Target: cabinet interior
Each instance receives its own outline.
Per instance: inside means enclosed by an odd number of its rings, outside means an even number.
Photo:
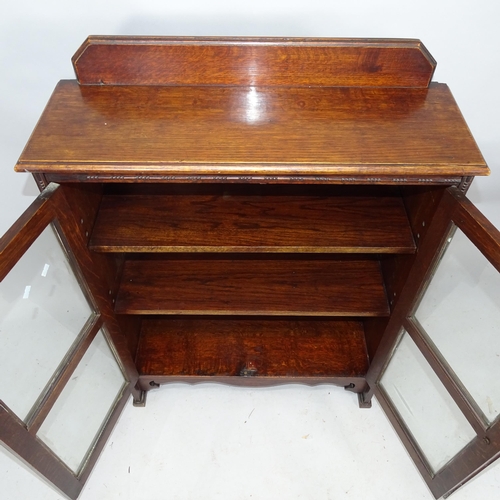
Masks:
[[[145,390],[164,382],[216,380],[237,384],[266,385],[294,380],[309,383],[332,382],[359,392],[364,389],[364,379],[381,337],[443,189],[435,186],[384,186],[213,184],[78,184],[71,187],[79,196],[71,196],[75,205],[84,200],[91,218],[88,244],[94,255],[111,261],[117,272],[112,298],[140,374],[140,384]]]

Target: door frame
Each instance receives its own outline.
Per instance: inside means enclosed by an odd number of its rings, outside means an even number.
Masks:
[[[445,190],[432,220],[425,240],[419,250],[399,299],[395,306],[381,342],[367,375],[367,381],[370,388],[364,395],[365,401],[375,395],[431,491],[436,498],[448,496],[494,461],[500,457],[500,418],[490,425],[485,424],[476,406],[442,360],[436,348],[423,332],[417,320],[412,317],[413,313],[428,285],[447,245],[448,239],[453,227],[459,227],[463,232],[496,269],[500,273],[500,233],[456,187],[450,187]],[[435,473],[431,470],[417,444],[385,392],[379,383],[404,331],[408,333],[475,431],[477,436],[440,470]]]
[[[49,387],[47,387],[24,422],[0,399],[0,441],[24,462],[44,477],[64,494],[73,500],[78,497],[122,411],[131,394],[137,401],[141,396],[141,391],[135,388],[139,376],[126,341],[113,309],[113,291],[104,277],[111,273],[106,267],[110,261],[91,253],[87,246],[88,234],[83,218],[78,217],[68,200],[72,194],[70,188],[51,183],[42,192],[0,240],[0,281],[5,277],[34,242],[48,226],[52,225],[68,258],[71,267],[94,312],[82,329],[77,339],[64,359],[63,364],[52,379]],[[125,379],[125,383],[84,460],[79,472],[75,473],[35,435],[75,370],[88,348],[99,331],[103,332]]]

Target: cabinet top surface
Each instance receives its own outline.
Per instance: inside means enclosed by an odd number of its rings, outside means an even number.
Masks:
[[[349,181],[349,176],[358,176],[375,182],[398,177],[424,178],[487,175],[489,170],[447,86],[423,81],[431,77],[435,62],[416,42],[386,43],[342,41],[321,43],[317,40],[305,44],[300,40],[283,44],[230,39],[223,43],[212,40],[130,39],[104,37],[86,42],[73,58],[79,79],[99,78],[100,86],[69,80],[59,83],[16,166],[16,170],[78,176],[128,175],[133,176],[206,175],[273,176],[322,176]],[[300,79],[323,61],[330,68],[347,64],[343,78],[349,80],[356,71],[361,82],[369,82],[372,73],[398,67],[396,75],[413,75],[408,68],[408,50],[416,62],[412,63],[420,73],[418,86],[391,86],[393,75],[376,86],[349,83],[345,85],[333,75],[331,81],[319,80],[308,87]],[[226,77],[206,64],[205,56],[223,63]],[[266,79],[248,80],[254,72],[257,76],[272,63],[279,67],[267,73]],[[146,65],[144,84],[133,79],[139,64]],[[205,84],[199,81],[200,63],[207,79],[214,78],[215,83]],[[297,67],[297,85],[289,74],[291,66]],[[169,84],[165,79],[165,63],[174,79]],[[107,85],[102,75],[114,81]],[[248,64],[258,61],[259,69]],[[324,70],[314,69],[316,77]]]

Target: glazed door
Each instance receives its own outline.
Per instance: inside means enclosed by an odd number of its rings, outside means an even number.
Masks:
[[[51,184],[36,200],[0,241],[0,441],[5,446],[44,476],[69,498],[77,497],[95,462],[111,429],[129,396],[133,375],[120,360],[113,338],[115,326],[103,314],[96,283],[85,279],[92,271],[81,236],[66,204],[62,188]],[[81,247],[68,252],[68,245]]]
[[[435,497],[447,496],[500,456],[500,234],[462,193],[453,187],[446,191],[413,267],[405,296],[391,326],[396,338],[390,357],[377,381],[375,391],[377,396]],[[410,294],[419,299],[409,300]]]

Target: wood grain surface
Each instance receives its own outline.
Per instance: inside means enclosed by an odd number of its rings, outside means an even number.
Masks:
[[[90,36],[72,58],[78,81],[85,85],[206,85],[363,86],[427,87],[436,65],[435,61],[419,40],[403,39],[262,38],[116,37]]]
[[[148,175],[189,175],[193,182],[197,176],[210,175],[223,181],[225,175],[259,175],[272,181],[273,176],[338,176],[343,183],[349,183],[351,176],[364,176],[368,182],[377,183],[387,179],[405,183],[407,176],[417,179],[424,177],[486,175],[489,171],[446,84],[433,84],[427,89],[236,87],[198,87],[96,86],[80,87],[76,81],[62,81],[57,87],[16,167],[18,171],[93,175],[108,174],[118,181],[121,175],[134,175],[137,182],[146,181]]]
[[[311,318],[307,319],[233,318],[196,318],[148,319],[144,320],[136,362],[141,375],[164,376],[226,376],[233,377],[248,373],[255,377],[349,377],[364,376],[368,368],[368,361],[364,339],[363,324],[359,321]]]
[[[397,188],[337,188],[318,186],[303,187],[265,186],[204,185],[191,188],[171,186],[165,187],[162,194],[124,195],[107,195],[103,198],[90,242],[90,249],[105,252],[229,252],[414,253],[415,245],[403,203]]]
[[[314,260],[296,258],[285,255],[274,258],[245,258],[236,255],[220,258],[217,254],[212,258],[195,254],[193,259],[187,257],[164,259],[129,260],[125,264],[122,280],[116,301],[116,312],[127,314],[183,314],[294,315],[339,316],[383,316],[389,313],[379,262],[374,260],[321,257],[317,255]]]

